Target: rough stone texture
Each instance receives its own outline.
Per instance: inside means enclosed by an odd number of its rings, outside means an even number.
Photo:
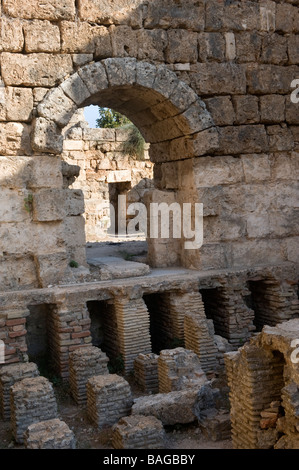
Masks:
[[[30,425],[26,431],[24,437],[24,444],[26,449],[76,449],[76,442],[74,434],[67,425],[66,423],[58,419],[51,419],[49,420],[43,421]]]
[[[232,434],[234,448],[248,448],[252,449],[271,448],[298,448],[298,363],[293,360],[294,350],[293,340],[298,337],[298,319],[294,319],[274,327],[265,326],[260,334],[253,339],[237,352],[225,354],[225,360],[230,391]]]
[[[87,383],[87,409],[90,420],[100,429],[106,426],[110,426],[114,424],[122,417],[128,415],[132,405],[132,399],[130,386],[126,380],[115,374],[111,374],[109,375],[103,375],[90,378]]]
[[[165,432],[162,423],[156,418],[152,416],[142,416],[135,415],[123,418],[113,427],[112,444],[115,449],[164,449],[164,444]]]
[[[33,378],[26,378],[15,383],[11,388],[11,419],[13,436],[17,443],[24,443],[24,433],[30,425],[44,420],[48,420],[57,418],[57,406],[53,388],[51,383],[45,377],[37,377]]]
[[[158,367],[159,389],[159,393],[166,393],[174,391],[184,390],[190,388],[200,388],[203,384],[207,382],[206,376],[201,367],[200,361],[197,355],[191,351],[183,348],[174,348],[176,349],[164,350],[161,351],[158,359]]]
[[[0,368],[0,405],[1,415],[4,420],[8,420],[11,416],[10,397],[10,390],[13,385],[17,382],[23,379],[31,377],[37,377],[39,374],[39,372],[36,364],[32,363],[20,363],[22,364],[5,365]],[[19,320],[11,320],[11,323],[15,326],[19,325]]]
[[[158,368],[158,358],[159,356],[153,353],[148,354],[139,354],[134,362],[134,375],[136,382],[143,391],[147,393],[158,393],[159,389]]]
[[[107,356],[98,348],[91,346],[85,348],[81,348],[72,352],[69,358],[70,387],[71,393],[77,404],[85,404],[87,401],[86,386],[89,378],[98,375],[108,375],[108,370],[107,366],[108,360]]]
[[[179,391],[175,391],[167,393],[160,393],[153,396],[146,396],[135,399],[132,409],[132,416],[138,415],[154,416],[161,421],[163,425],[186,424],[195,421],[196,417],[196,406],[198,401],[199,389],[194,389]]]

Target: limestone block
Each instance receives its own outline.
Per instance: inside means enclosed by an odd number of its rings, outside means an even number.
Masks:
[[[84,203],[84,194],[82,190],[78,189],[69,189],[65,190],[65,198],[66,214],[69,216],[75,216],[83,214],[85,210]]]
[[[58,154],[62,152],[63,148],[63,137],[57,125],[54,121],[40,117],[35,120],[34,125],[34,131],[32,135],[32,148],[37,151]]]
[[[283,122],[285,119],[285,104],[286,98],[282,95],[275,94],[271,95],[265,95],[260,97],[260,103],[261,121],[266,123],[270,123]]]
[[[8,121],[28,121],[31,119],[33,107],[33,97],[32,90],[26,88],[6,87],[6,106],[7,110],[6,115]]]
[[[248,92],[254,94],[275,94],[277,93],[290,94],[290,85],[293,79],[297,78],[298,74],[298,68],[295,66],[288,66],[270,65],[266,64],[264,65],[251,65],[248,69],[247,73],[248,87]]]
[[[13,122],[7,123],[0,123],[0,155],[30,155],[32,152],[30,142],[30,127],[25,124]]]
[[[297,103],[293,103],[288,99],[286,99],[286,119],[287,123],[292,124],[298,125],[299,124],[298,105]]]
[[[111,41],[109,31],[105,26],[91,25],[87,22],[81,22],[61,21],[62,52],[69,53],[92,54],[97,50],[97,56],[101,55],[103,59],[112,55]],[[101,49],[101,54],[99,54],[99,49]]]
[[[234,184],[239,183],[243,180],[244,176],[242,165],[241,161],[230,156],[226,156],[222,157],[203,157],[196,159],[194,168],[195,176],[195,181],[196,187],[211,187],[226,184]]]
[[[250,183],[254,182],[263,181],[270,179],[271,173],[270,163],[268,155],[258,154],[254,154],[250,155],[242,155],[241,158],[243,165],[244,174],[246,183]]]
[[[129,170],[117,170],[115,171],[110,171],[107,176],[107,181],[108,183],[121,182],[131,181],[131,171]]]
[[[23,48],[24,42],[22,23],[19,19],[12,19],[1,17],[0,20],[0,52],[4,51],[11,52],[21,52]]]
[[[59,281],[63,280],[65,278],[68,260],[67,256],[65,252],[56,252],[58,253],[35,255],[35,262],[38,276],[39,286],[44,288],[50,285],[57,285]]]
[[[135,415],[123,418],[113,427],[112,444],[114,449],[162,449],[164,445],[165,432],[162,423],[156,418],[152,416],[147,417]]]
[[[56,221],[63,220],[65,213],[65,195],[63,189],[42,189],[33,195],[33,220],[36,222],[51,222]]]
[[[192,79],[195,89],[199,95],[203,94],[214,95],[215,93],[228,94],[237,94],[246,93],[246,78],[244,66],[232,63],[223,64],[213,63],[207,63],[205,64],[198,64],[197,67],[196,73],[193,74]],[[219,79],[221,76],[221,82]]]
[[[33,95],[34,103],[35,105],[39,103],[39,102],[43,100],[48,91],[48,89],[43,87],[35,87],[33,90]]]
[[[38,106],[38,111],[39,115],[47,119],[55,121],[58,125],[62,127],[67,124],[77,108],[73,100],[66,95],[61,87],[58,87],[48,92],[44,100]],[[73,90],[72,87],[74,81],[69,82],[68,79],[65,87],[70,95]],[[76,93],[76,89],[74,84],[74,93]]]
[[[122,59],[114,58],[116,59],[106,59],[102,61],[105,66],[108,78],[109,84],[112,87],[126,85],[134,84],[136,80],[136,59],[130,58]]]
[[[239,33],[235,33],[236,48],[236,52],[237,62],[245,63],[252,62],[256,62],[260,59],[261,49],[262,40],[260,35],[256,32],[241,32]]]
[[[74,101],[77,105],[81,105],[86,99],[90,97],[90,93],[88,89],[82,80],[80,76],[76,73],[75,73],[68,79],[64,81],[61,85],[61,87],[66,95]]]
[[[56,21],[62,19],[74,19],[75,13],[75,0],[49,0],[46,2],[41,2],[38,0],[32,0],[27,4],[25,9],[22,0],[3,0],[3,11],[10,16],[18,18],[19,17],[27,19],[39,19]]]
[[[24,23],[25,46],[25,50],[27,53],[34,52],[60,52],[60,34],[59,27],[50,23],[49,21],[34,20],[33,22],[28,23]]]
[[[71,56],[63,54],[59,55],[40,53],[34,53],[26,55],[20,54],[11,54],[7,52],[3,52],[1,59],[1,63],[2,77],[6,85],[19,86],[17,85],[44,87],[42,86],[50,87],[55,86],[57,82],[63,79],[68,74],[72,72],[72,61]]]
[[[28,219],[28,214],[25,210],[24,205],[24,199],[26,195],[25,190],[15,190],[7,188],[1,188],[0,216],[1,223],[22,222]]]
[[[112,46],[113,56],[120,57],[137,57],[137,32],[129,26],[116,26],[112,25],[109,29],[111,36],[111,40]]]
[[[62,188],[63,181],[62,172],[62,167],[60,158],[51,157],[45,156],[35,156],[32,161],[30,182],[28,183],[28,187],[33,189],[44,188]]]
[[[0,264],[0,276],[1,284],[5,289],[12,290],[17,290],[21,288],[38,288],[38,283],[35,264],[32,255],[23,255],[19,254],[17,255],[9,255],[1,257]]]
[[[199,34],[198,38],[199,50],[199,58],[201,62],[206,62],[209,60],[216,60],[217,62],[224,61],[225,57],[225,41],[223,36],[221,33],[213,32],[204,32]]]
[[[64,224],[65,238],[69,246],[85,246],[85,229],[84,231],[85,223],[85,219],[81,216],[71,216],[64,219]]]
[[[92,95],[107,88],[108,88],[108,81],[106,72],[105,68],[101,62],[99,62],[84,66],[78,72],[78,73],[86,85]]]
[[[24,443],[26,449],[76,449],[76,442],[74,434],[66,423],[56,418],[51,420],[42,421],[30,425],[26,431],[24,437]]]
[[[261,59],[263,63],[270,63],[280,65],[282,65],[288,62],[287,45],[287,38],[278,34],[274,33],[263,38],[262,43]]]
[[[289,128],[285,127],[282,127],[278,125],[267,126],[267,133],[269,137],[269,147],[270,151],[286,151],[294,149],[294,144],[293,135]]]
[[[298,66],[299,60],[299,35],[297,34],[298,35],[293,35],[288,38],[288,49],[289,63],[292,64],[297,64]]]
[[[211,115],[216,126],[217,125],[232,125],[235,120],[235,114],[234,110],[230,96],[216,96],[216,97],[205,99],[204,101],[207,107],[207,108]]]
[[[138,48],[137,55],[138,60],[155,60],[163,62],[164,60],[164,50],[167,44],[167,33],[162,30],[148,30],[142,29],[137,31],[137,44]]]
[[[142,22],[141,9],[137,8],[142,4],[141,0],[116,0],[112,3],[107,0],[79,0],[78,6],[79,8],[79,16],[81,20],[93,22],[107,25],[116,24],[128,24],[134,27],[142,27]]]
[[[118,136],[121,134],[121,129],[117,129],[117,130],[110,128],[102,128],[94,129],[88,128],[83,130],[83,140],[86,141],[93,141],[114,142],[116,138],[116,132]],[[127,136],[127,132],[125,131],[125,132]]]
[[[13,157],[9,157],[1,156],[0,161],[1,187],[18,188],[25,188],[31,178],[31,157],[25,157],[21,156],[17,159]]]
[[[286,5],[279,4],[277,5],[276,18],[276,30],[284,33],[298,32],[299,27],[298,24],[298,9],[296,5],[284,4]]]
[[[144,22],[145,27],[150,29],[154,28],[159,29],[161,28],[168,29],[182,28],[194,31],[201,31],[204,29],[205,15],[203,2],[195,2],[192,0],[187,0],[179,3],[179,8],[168,0],[164,0],[158,3],[149,3]]]
[[[83,54],[77,53],[79,54],[72,54],[72,56],[73,62],[75,67],[81,67],[90,62],[93,60],[93,54]]]
[[[273,264],[282,262],[284,259],[284,255],[282,252],[282,246],[280,240],[270,239],[272,240],[253,240],[241,242],[235,242],[234,247],[232,253],[232,266],[237,267],[244,266],[244,260],[246,260],[246,266],[257,266],[265,264],[273,263]]]
[[[224,127],[220,128],[220,145],[221,151],[225,154],[254,153],[267,151],[269,147],[267,135],[264,126],[260,125],[243,125],[234,127],[232,126]]]
[[[260,18],[259,5],[252,2],[237,2],[231,3],[219,2],[216,0],[212,0],[207,4],[206,17],[206,29],[214,31],[212,30],[226,29],[235,31],[242,30],[259,30],[260,24]]]
[[[197,43],[198,39],[197,33],[180,29],[173,29],[168,31],[168,44],[166,50],[166,58],[167,62],[172,63],[176,62],[183,63],[195,63],[197,60],[198,53],[197,51],[198,47]]]
[[[238,96],[234,96],[232,99],[234,105],[235,111],[235,123],[240,124],[254,123],[258,123],[260,119],[258,102],[258,98],[256,96],[244,95],[240,95]]]
[[[135,399],[132,408],[132,416],[137,415],[154,416],[161,421],[164,425],[185,424],[193,422],[196,418],[195,409],[199,393],[199,389],[195,388],[195,389],[180,391],[175,391],[167,393],[161,393],[154,395],[145,396]]]

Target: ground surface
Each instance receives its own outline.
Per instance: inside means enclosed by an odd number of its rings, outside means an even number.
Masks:
[[[111,428],[99,431],[90,421],[87,415],[86,408],[77,406],[69,394],[69,387],[58,382],[54,387],[57,400],[59,417],[68,424],[68,425],[75,433],[78,449],[113,449],[110,442],[111,436]],[[231,449],[232,445],[230,440],[226,440],[214,442],[205,438],[198,427],[197,422],[190,425],[178,425],[166,430],[165,449]],[[15,444],[11,431],[10,422],[4,422],[0,420],[0,449],[21,449],[25,446]],[[141,392],[136,388],[132,387],[134,397],[140,396]]]

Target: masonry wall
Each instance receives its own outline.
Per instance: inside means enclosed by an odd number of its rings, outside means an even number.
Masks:
[[[84,266],[85,240],[82,196],[78,204],[77,191],[66,189],[63,182],[74,176],[75,170],[61,163],[56,136],[57,128],[63,129],[79,105],[76,93],[64,93],[66,79],[86,65],[109,58],[136,59],[138,64],[147,62],[173,73],[164,80],[164,102],[149,88],[146,94],[139,94],[128,78],[125,86],[114,97],[109,95],[109,106],[124,109],[129,102],[134,119],[147,134],[151,145],[151,159],[155,164],[155,179],[156,187],[180,202],[204,202],[204,244],[201,250],[183,250],[177,255],[177,244],[158,245],[153,248],[152,265],[178,265],[203,269],[248,266],[295,261],[298,255],[298,238],[296,181],[298,177],[298,104],[291,103],[292,81],[299,78],[298,57],[299,16],[297,0],[279,1],[180,1],[156,0],[151,2],[118,0],[112,3],[90,0],[66,0],[62,3],[53,0],[43,3],[32,0],[24,8],[20,0],[1,0],[0,160],[1,203],[0,208],[0,277],[2,290],[13,290],[52,285],[62,280],[75,282],[67,266],[73,254]],[[52,123],[53,108],[37,108],[51,89],[58,91],[52,99],[65,111]],[[206,107],[200,118],[194,103],[194,94],[202,99]],[[144,113],[141,104],[146,98],[154,110],[149,121],[149,113]],[[44,141],[53,133],[53,140],[46,156]],[[175,86],[180,86],[175,108],[171,101]],[[89,104],[96,103],[100,96],[89,92]],[[187,111],[180,111],[178,95],[183,100]],[[72,237],[72,251],[65,241]],[[102,93],[101,100],[108,99],[108,94]],[[47,134],[42,126],[47,124]]]
[[[145,193],[153,187],[153,163],[149,160],[148,145],[145,144],[144,155],[129,155],[125,148],[125,144],[130,132],[124,129],[90,129],[87,122],[79,120],[77,124],[73,124],[65,133],[63,159],[71,165],[77,165],[80,169],[79,175],[71,186],[72,189],[77,189],[83,192],[85,208],[84,212],[86,240],[90,242],[96,242],[106,237],[108,233],[108,229],[111,225],[110,203],[115,207],[115,217],[117,217],[117,193],[125,195],[127,199],[127,204],[141,202]],[[117,186],[113,195],[113,185],[119,184],[119,192]],[[124,190],[120,191],[123,185]]]

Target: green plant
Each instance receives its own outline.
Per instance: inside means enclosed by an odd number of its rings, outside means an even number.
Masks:
[[[33,210],[33,196],[32,194],[28,194],[28,196],[24,198],[24,205],[25,209],[28,213],[32,214]]]
[[[97,127],[102,128],[118,128],[130,123],[130,120],[125,116],[120,113],[108,108],[100,107],[99,106],[99,111],[100,117],[96,120],[97,126]]]
[[[123,126],[122,127],[129,130],[129,134],[128,138],[124,143],[124,150],[129,156],[134,157],[138,160],[144,160],[145,145],[145,141],[142,135],[139,130],[133,123],[130,123]]]
[[[73,268],[78,268],[79,266],[79,265],[75,260],[71,260],[69,264],[70,267]]]

